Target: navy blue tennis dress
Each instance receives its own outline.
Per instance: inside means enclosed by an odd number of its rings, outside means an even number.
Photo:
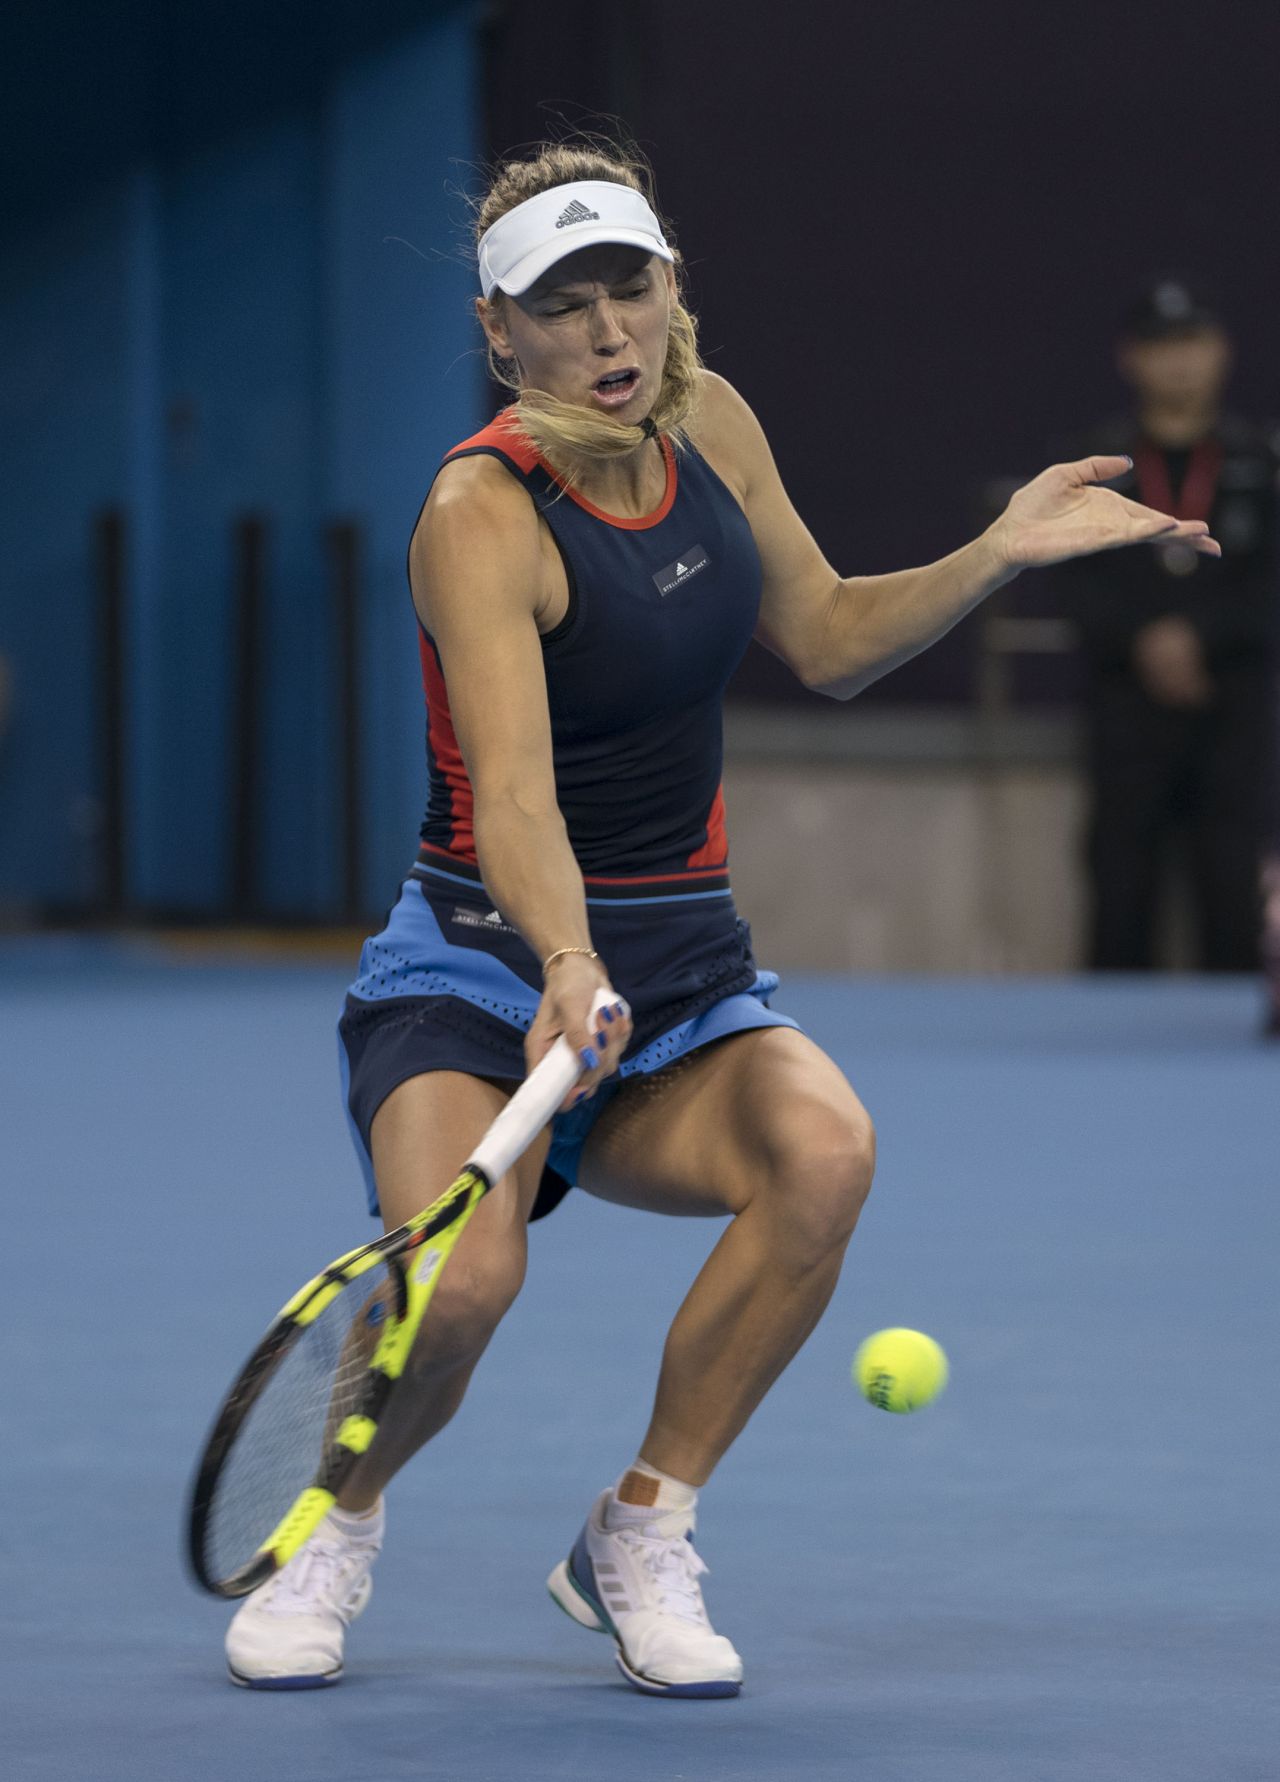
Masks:
[[[658,440],[667,468],[661,505],[639,520],[608,516],[563,484],[525,440],[510,409],[444,459],[483,454],[497,458],[524,486],[561,552],[570,595],[565,617],[542,638],[558,803],[584,880],[592,941],[615,987],[630,1002],[635,1030],[618,1072],[580,1107],[558,1116],[534,1218],[551,1210],[574,1183],[584,1141],[622,1079],[655,1070],[723,1035],[756,1027],[797,1025],[766,1006],[778,978],[758,970],[730,891],[721,778],[723,691],[753,632],[760,600],[761,566],[749,525],[732,494],[697,451]],[[367,942],[339,1024],[344,1093],[373,1213],[378,1211],[369,1154],[370,1125],[385,1096],[411,1076],[441,1068],[517,1082],[525,1073],[522,1043],[542,995],[540,962],[485,892],[474,847],[472,790],[451,722],[447,689],[435,643],[419,628],[426,705],[429,800],[417,857],[384,930]]]

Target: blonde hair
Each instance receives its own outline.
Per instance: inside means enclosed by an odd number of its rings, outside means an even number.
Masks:
[[[697,324],[678,291],[682,262],[676,250],[677,296],[671,307],[666,358],[657,399],[645,425],[620,424],[581,406],[563,402],[546,392],[522,385],[513,360],[499,358],[490,342],[489,361],[493,377],[516,393],[516,421],[530,445],[549,461],[567,483],[576,480],[585,461],[622,457],[637,449],[654,430],[668,437],[678,449],[686,443],[688,426],[696,401],[701,363],[697,350]],[[498,166],[474,217],[476,242],[493,223],[522,202],[556,186],[588,180],[624,185],[642,193],[657,215],[652,172],[637,149],[620,150],[609,143],[589,141],[584,144],[544,143],[527,159],[506,161]],[[491,301],[496,307],[506,300],[497,290]],[[664,223],[664,234],[670,244],[671,233]]]

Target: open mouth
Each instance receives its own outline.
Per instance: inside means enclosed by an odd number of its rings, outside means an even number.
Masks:
[[[592,392],[597,401],[610,408],[621,406],[633,395],[640,381],[640,374],[637,368],[627,367],[604,374],[592,387]]]

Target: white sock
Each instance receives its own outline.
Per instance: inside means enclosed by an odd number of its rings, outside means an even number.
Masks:
[[[673,1511],[694,1512],[698,1496],[697,1488],[660,1471],[641,1458],[637,1458],[623,1473],[614,1487],[606,1506],[604,1520],[607,1528],[642,1525]]]
[[[344,1537],[357,1541],[381,1544],[385,1523],[383,1500],[380,1496],[377,1502],[370,1510],[362,1512],[350,1512],[335,1506],[328,1512],[328,1519]]]

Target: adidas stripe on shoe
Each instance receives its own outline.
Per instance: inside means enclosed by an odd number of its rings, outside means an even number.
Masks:
[[[617,1665],[628,1682],[642,1693],[667,1696],[721,1697],[739,1694],[743,1664],[729,1640],[713,1631],[702,1599],[700,1579],[708,1569],[692,1545],[689,1512],[677,1510],[659,1514],[641,1526],[605,1527],[605,1509],[611,1494],[605,1491],[596,1502],[570,1556],[553,1570],[546,1584],[555,1602],[579,1625],[611,1635],[615,1643]]]

